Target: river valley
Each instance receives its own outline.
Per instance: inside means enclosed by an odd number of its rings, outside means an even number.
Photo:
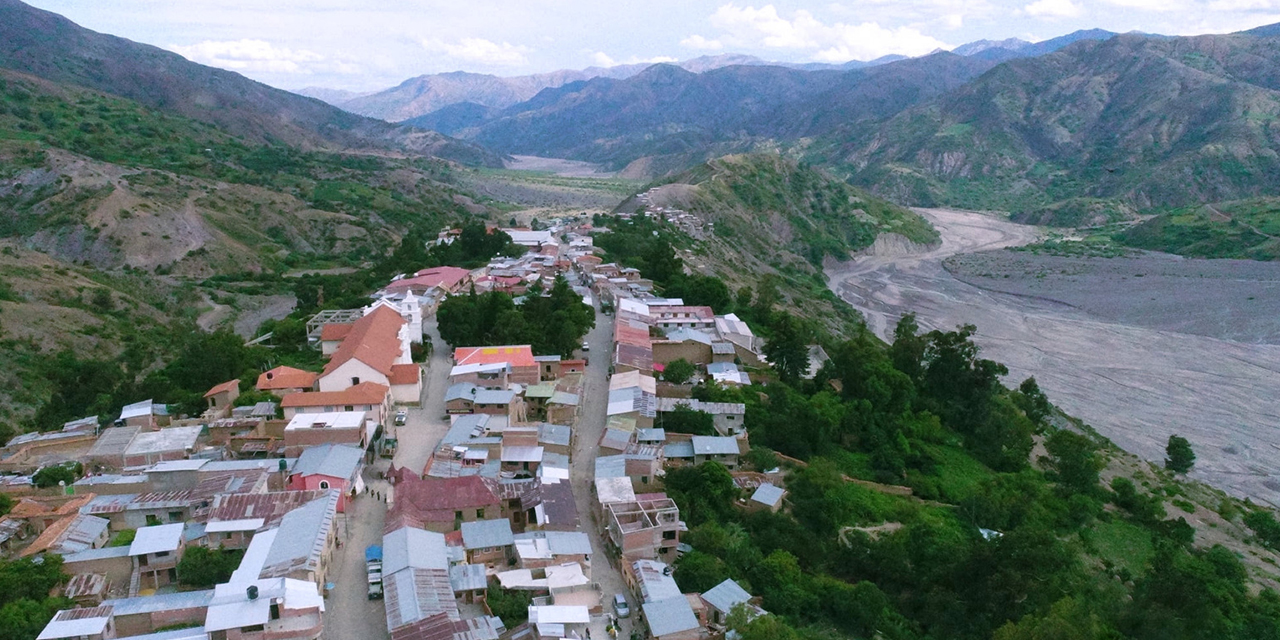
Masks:
[[[1053,403],[1082,419],[1123,448],[1151,461],[1162,461],[1168,435],[1177,433],[1191,440],[1199,459],[1191,475],[1238,496],[1280,505],[1280,345],[1241,342],[1162,329],[1168,322],[1119,322],[1134,315],[1089,313],[1089,305],[1073,304],[1049,296],[1008,293],[965,283],[947,271],[943,262],[950,257],[1034,243],[1041,235],[1038,229],[975,213],[932,209],[919,211],[940,230],[943,240],[939,246],[925,249],[887,251],[858,258],[828,270],[831,288],[864,314],[870,327],[887,340],[901,314],[915,311],[924,330],[974,324],[982,355],[1009,367],[1008,385],[1034,375]],[[1215,286],[1211,277],[1195,284],[1208,290]],[[1264,295],[1275,295],[1266,282],[1258,287]]]

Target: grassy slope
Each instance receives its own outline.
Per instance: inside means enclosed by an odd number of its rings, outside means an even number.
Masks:
[[[10,212],[0,220],[0,235],[19,237],[62,258],[110,268],[125,265],[204,276],[228,270],[274,269],[337,258],[358,263],[384,250],[408,229],[479,210],[466,195],[448,183],[452,169],[445,161],[309,152],[251,144],[201,123],[160,113],[127,100],[0,71],[0,201]]]
[[[1133,247],[1205,258],[1241,258],[1263,260],[1280,260],[1280,199],[1263,198],[1184,208],[1160,215],[1115,236],[1123,243]]]

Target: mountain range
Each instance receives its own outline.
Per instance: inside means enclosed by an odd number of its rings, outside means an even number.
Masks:
[[[83,28],[59,15],[32,7],[17,0],[0,0],[0,67],[61,83],[71,84],[121,96],[159,110],[212,124],[231,134],[256,142],[274,142],[323,149],[395,149],[440,156],[471,163],[501,164],[498,158],[484,149],[431,132],[391,124],[338,109],[323,102],[267,86],[235,73],[193,63],[172,52]]]

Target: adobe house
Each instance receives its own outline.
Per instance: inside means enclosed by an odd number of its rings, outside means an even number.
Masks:
[[[177,582],[177,566],[183,554],[184,546],[183,532],[186,525],[180,523],[144,527],[137,529],[134,541],[130,545],[128,554],[135,562],[135,571],[139,572],[140,583],[145,588],[157,588]]]
[[[215,386],[205,393],[204,398],[208,404],[208,413],[221,417],[226,417],[229,413],[240,393],[239,388],[239,380],[233,379]]]

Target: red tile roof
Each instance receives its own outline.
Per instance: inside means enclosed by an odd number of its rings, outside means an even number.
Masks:
[[[389,390],[388,386],[372,382],[366,381],[342,391],[330,392],[296,392],[285,395],[281,401],[281,406],[286,408],[294,407],[336,406],[353,405],[379,405],[383,403]]]
[[[267,390],[297,388],[310,388],[314,386],[317,377],[316,373],[310,372],[287,366],[278,366],[259,375],[256,385],[257,390]]]
[[[232,391],[238,391],[239,387],[239,380],[231,380],[215,386],[208,391],[203,397],[206,398],[222,393]]]
[[[348,361],[354,358],[385,375],[390,376],[392,366],[401,354],[401,343],[398,333],[405,322],[397,312],[385,306],[381,306],[353,323],[350,331],[333,355],[321,374],[326,375]]]
[[[420,378],[421,370],[419,364],[397,364],[392,366],[392,373],[388,376],[390,384],[396,385],[417,384]]]
[[[352,329],[352,323],[329,323],[323,325],[321,331],[321,341],[339,341],[345,339]]]
[[[512,367],[526,367],[537,366],[530,345],[507,345],[505,346],[465,347],[455,349],[454,358],[456,365],[509,363]]]

